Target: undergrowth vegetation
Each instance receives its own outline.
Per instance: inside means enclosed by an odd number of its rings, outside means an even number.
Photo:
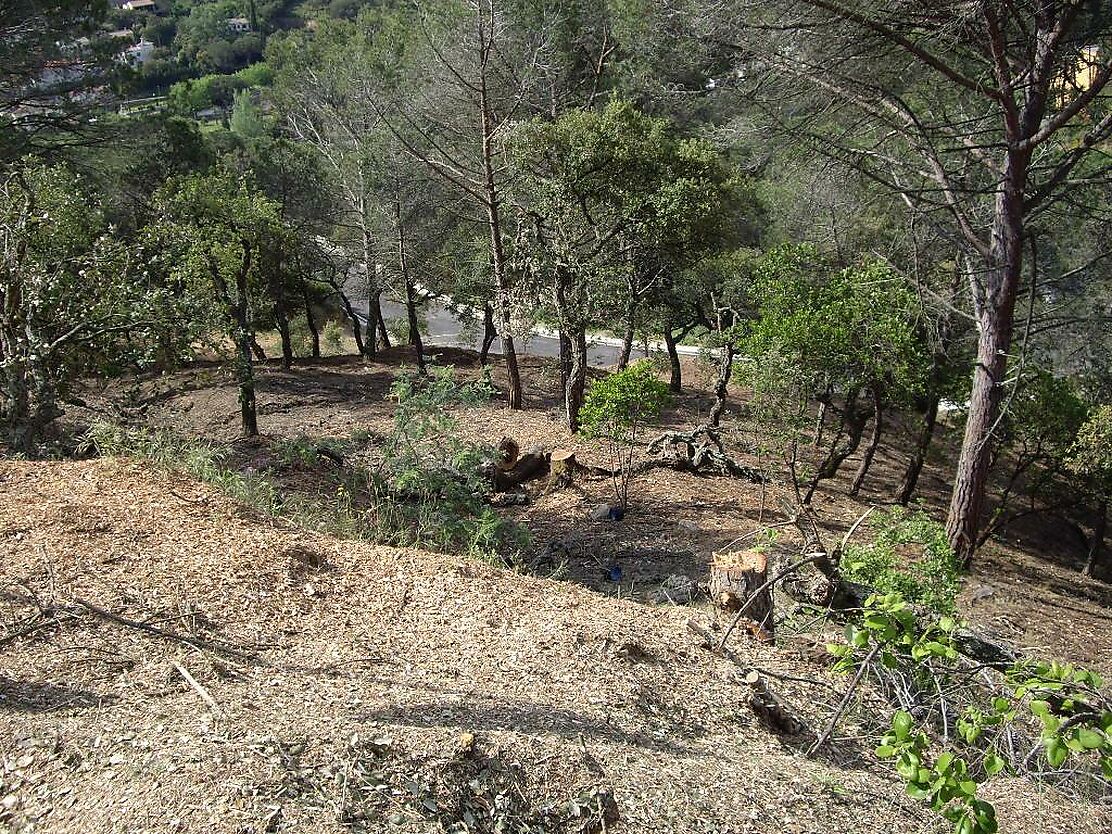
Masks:
[[[1067,664],[1024,657],[1011,662],[977,663],[960,652],[963,627],[951,616],[920,619],[899,592],[870,596],[858,620],[846,628],[846,641],[828,645],[838,672],[854,674],[852,686],[867,678],[895,707],[876,750],[877,757],[892,761],[910,796],[925,801],[952,824],[955,834],[994,834],[998,829],[995,808],[978,794],[982,784],[998,774],[1021,775],[1056,786],[1066,796],[1081,798],[1107,796],[1112,784],[1112,702],[1102,692],[1103,681],[1096,673]]]
[[[882,593],[896,592],[910,603],[921,605],[943,614],[953,613],[960,584],[961,568],[947,541],[945,529],[924,513],[895,508],[873,514],[869,520],[871,536],[868,541],[848,546],[840,564],[844,578],[867,585]]]
[[[304,527],[334,535],[396,546],[415,546],[457,552],[512,567],[529,541],[525,530],[499,517],[485,501],[490,486],[484,475],[493,451],[459,439],[452,410],[484,403],[491,393],[485,383],[459,384],[450,368],[437,368],[427,377],[405,373],[398,376],[389,394],[396,403],[393,431],[383,439],[361,431],[348,439],[299,437],[269,441],[266,451],[274,463],[269,467],[237,466],[234,446],[184,439],[168,431],[126,427],[102,421],[89,429],[87,445],[98,454],[142,458],[163,469],[185,473],[219,489],[230,497],[263,514],[284,517]],[[286,487],[278,473],[293,466],[315,471],[324,467],[329,462],[328,490],[307,491]],[[356,462],[364,451],[370,451],[370,463]]]

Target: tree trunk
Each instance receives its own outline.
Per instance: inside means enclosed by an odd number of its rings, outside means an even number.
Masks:
[[[622,344],[622,350],[617,363],[617,370],[621,371],[627,368],[631,359],[633,343],[635,336],[635,303],[631,299],[627,305],[625,321],[625,326]]]
[[[312,358],[321,358],[320,334],[316,322],[312,302],[307,288],[303,288],[303,298],[306,321],[310,333],[311,343],[311,354]]]
[[[483,312],[484,314],[484,333],[479,356],[481,366],[486,366],[489,362],[489,353],[497,334],[493,319],[493,311],[489,302],[484,304]]]
[[[1083,571],[1084,575],[1089,576],[1099,575],[1106,576],[1105,551],[1104,543],[1106,534],[1109,505],[1109,500],[1108,496],[1102,496],[1098,503],[1093,534],[1085,567]]]
[[[872,396],[873,406],[873,430],[851,487],[849,494],[855,497],[859,494],[877,451],[883,430],[884,402],[883,393],[880,386],[873,386]]]
[[[235,313],[238,330],[238,361],[237,373],[239,385],[239,397],[241,412],[241,428],[243,436],[253,437],[258,435],[252,351],[255,341],[251,326],[247,287],[246,268],[243,274],[237,276]]]
[[[256,359],[261,362],[265,362],[267,358],[265,351],[258,342],[255,334],[252,331],[250,338],[250,347]]]
[[[409,274],[404,229],[401,214],[401,204],[400,199],[395,199],[395,216],[398,244],[398,255],[399,271],[405,290],[405,299],[408,322],[408,335],[410,344],[414,348],[419,372],[424,375],[426,371],[416,305],[415,289]]]
[[[585,327],[580,326],[569,340],[570,348],[569,363],[565,392],[566,413],[569,431],[576,433],[580,429],[579,416],[584,398],[586,381],[587,361],[587,344]]]
[[[993,435],[999,416],[1004,393],[1008,355],[1012,342],[1014,310],[1023,263],[1025,189],[1030,152],[1009,149],[996,202],[992,236],[985,271],[971,277],[978,328],[978,346],[967,420],[946,526],[949,544],[967,569],[970,565],[977,543],[989,473],[995,445]]]
[[[670,377],[669,388],[674,393],[680,393],[682,390],[682,371],[676,342],[672,330],[671,325],[666,324],[664,328],[663,334],[670,365]]]
[[[285,370],[290,370],[292,366],[293,356],[293,349],[290,328],[289,318],[282,304],[276,304],[274,312],[277,328],[279,332],[281,341],[282,365]]]
[[[895,501],[902,506],[907,506],[912,498],[926,458],[932,440],[937,421],[940,399],[938,393],[932,393],[929,398],[923,416],[922,425],[915,446],[912,457],[905,472],[903,479],[895,497]]]
[[[817,449],[821,447],[825,431],[827,419],[830,407],[830,398],[834,395],[829,383],[821,395],[819,395],[818,400],[820,404],[819,410],[816,420],[813,443],[813,447]]]
[[[503,353],[508,377],[508,392],[509,408],[516,410],[522,408],[523,402],[522,386],[512,331],[512,318],[509,293],[510,289],[507,273],[501,223],[501,197],[496,181],[494,161],[494,133],[496,129],[492,112],[487,84],[487,62],[490,52],[484,46],[478,87],[484,198],[491,249],[492,267],[497,293],[497,313]]]
[[[731,378],[735,353],[733,344],[728,342],[723,349],[724,353],[715,387],[715,402],[709,414],[707,424],[713,427],[718,427],[725,407],[728,391],[728,386]]]
[[[377,342],[376,333],[380,311],[379,299],[380,293],[376,279],[371,235],[366,223],[366,208],[360,204],[362,243],[362,257],[368,297],[367,338],[363,341],[356,334],[356,341],[361,354],[373,360],[377,357]],[[358,327],[357,322],[352,328]]]
[[[360,320],[358,314],[345,293],[338,291],[337,293],[345,312],[351,324],[353,336],[358,352],[360,356],[373,356],[373,352],[368,354],[367,347],[363,337],[363,333]],[[371,340],[373,343],[373,327],[370,330]]]
[[[870,412],[857,409],[857,401],[860,393],[858,389],[847,394],[841,429],[825,458],[810,481],[803,499],[804,504],[809,504],[820,482],[834,477],[846,459],[855,452],[858,447]]]
[[[378,329],[381,337],[383,350],[390,350],[391,344],[383,313],[382,311],[380,298],[376,299]]]
[[[713,558],[708,585],[708,591],[713,603],[731,613],[740,613],[752,626],[751,633],[764,639],[771,639],[774,626],[774,609],[771,589],[766,587],[768,564],[766,555],[754,550],[738,552],[716,553]]]

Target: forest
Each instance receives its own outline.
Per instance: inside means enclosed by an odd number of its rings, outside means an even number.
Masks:
[[[916,832],[1109,831],[1112,814],[1112,542],[1112,7],[1100,0],[153,0],[15,0],[0,7],[0,658],[0,831],[105,831],[804,832],[904,826]]]

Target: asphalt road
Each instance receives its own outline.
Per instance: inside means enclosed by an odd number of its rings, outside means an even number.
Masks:
[[[426,306],[427,332],[422,335],[426,344],[474,349],[481,348],[482,333],[481,320],[476,327],[465,328],[456,316],[441,302],[433,301]],[[621,354],[621,340],[597,334],[592,334],[588,341],[588,364],[597,367],[607,367],[616,365]],[[541,332],[535,332],[523,340],[515,342],[520,354],[554,358],[559,356],[559,340],[555,336]],[[406,319],[406,311],[404,305],[382,298],[383,316],[388,320],[393,318]],[[642,358],[647,355],[643,345],[634,345],[632,359]],[[693,355],[698,352],[696,348],[680,346],[680,354]],[[491,353],[498,354],[501,350],[501,340],[496,338]],[[663,350],[664,346],[660,343],[649,343],[650,351]]]

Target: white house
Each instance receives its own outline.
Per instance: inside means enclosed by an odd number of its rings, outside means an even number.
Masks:
[[[248,19],[244,17],[236,17],[228,19],[227,23],[228,29],[232,32],[238,34],[243,34],[251,31],[251,25]]]
[[[157,12],[157,8],[155,0],[128,0],[123,4],[122,8],[129,11],[143,11],[151,13]]]
[[[155,50],[155,44],[145,38],[141,38],[139,42],[129,47],[118,54],[117,59],[133,68],[139,68],[150,60]]]

